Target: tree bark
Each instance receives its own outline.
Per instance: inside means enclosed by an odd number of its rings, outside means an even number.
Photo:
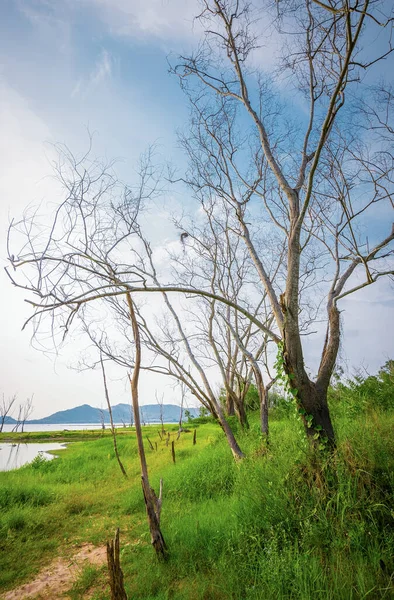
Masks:
[[[233,399],[231,395],[227,390],[226,393],[226,412],[227,416],[234,416],[235,412],[234,403]]]
[[[216,404],[216,411],[217,409],[219,423],[223,430],[225,434],[232,453],[235,460],[239,460],[245,457],[244,453],[241,450],[237,442],[233,432],[230,426],[226,420],[221,407],[218,402]]]
[[[245,406],[241,399],[237,398],[236,402],[234,399],[235,411],[238,419],[242,428],[245,429],[249,429],[249,422],[248,420],[246,411]]]

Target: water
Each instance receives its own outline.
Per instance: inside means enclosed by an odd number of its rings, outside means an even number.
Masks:
[[[54,456],[45,452],[51,450],[58,450],[64,448],[65,444],[55,443],[20,443],[16,444],[10,443],[0,443],[0,471],[7,471],[16,469],[32,461],[39,455],[48,460],[54,459]]]
[[[66,424],[24,424],[24,433],[35,432],[49,432],[68,431],[101,430],[101,424]],[[10,433],[15,425],[9,424],[5,424],[2,431]],[[123,427],[123,424],[116,424],[115,426],[120,428]],[[106,424],[106,429],[109,428],[109,424]],[[18,431],[20,434],[21,430],[19,427]]]

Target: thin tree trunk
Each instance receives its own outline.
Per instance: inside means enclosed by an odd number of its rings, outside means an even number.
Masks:
[[[139,457],[140,459],[142,485],[147,515],[151,536],[151,542],[159,559],[167,559],[167,547],[160,528],[161,493],[158,500],[149,484],[148,471],[143,441],[139,410],[138,391],[138,385],[141,362],[141,343],[138,324],[132,300],[130,293],[125,293],[129,311],[135,345],[135,362],[132,377],[129,376],[133,406]]]
[[[105,396],[107,404],[110,420],[111,431],[113,440],[114,451],[120,468],[123,475],[127,478],[127,474],[119,455],[117,444],[116,434],[116,430],[114,425],[112,411],[112,407],[110,401],[107,383],[105,370],[101,352],[100,353],[100,361],[101,365],[104,388]]]
[[[227,416],[234,416],[235,414],[235,410],[234,403],[233,399],[231,395],[227,390],[226,392],[226,412]]]
[[[237,442],[232,430],[230,426],[226,420],[221,407],[218,402],[216,405],[216,409],[219,419],[219,423],[223,430],[225,434],[231,450],[233,455],[234,459],[237,460],[244,458],[244,454],[241,450]]]
[[[237,398],[238,399],[234,400],[235,410],[237,417],[243,429],[249,429],[249,424],[246,411],[245,406],[241,399]]]

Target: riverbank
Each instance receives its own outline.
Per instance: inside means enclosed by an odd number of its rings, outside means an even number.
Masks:
[[[176,463],[172,462],[171,445],[160,439],[157,427],[144,428],[144,438],[150,437],[153,449],[146,443],[147,458],[153,487],[158,490],[160,477],[164,479],[162,528],[169,550],[169,562],[158,563],[151,547],[140,483],[140,473],[134,432],[119,433],[117,445],[129,477],[123,478],[116,461],[109,432],[94,440],[90,431],[83,442],[75,441],[54,461],[37,460],[19,470],[0,474],[0,588],[4,592],[36,578],[38,573],[46,572],[59,556],[65,565],[71,563],[81,547],[101,549],[119,526],[121,531],[121,560],[129,598],[144,600],[236,600],[289,599],[345,600],[363,598],[386,599],[392,594],[394,542],[392,517],[394,458],[392,431],[394,420],[393,413],[370,413],[337,420],[338,450],[330,462],[312,463],[301,427],[295,418],[272,415],[270,448],[262,453],[257,414],[251,416],[251,429],[245,433],[238,432],[239,443],[248,457],[240,463],[235,463],[219,427],[211,423],[197,427],[197,444],[193,445],[193,430],[177,439],[176,424],[169,437],[175,443]],[[106,565],[85,564],[77,572],[65,596],[73,599],[109,600]]]

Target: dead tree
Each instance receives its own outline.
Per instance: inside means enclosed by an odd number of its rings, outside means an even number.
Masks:
[[[123,475],[127,478],[127,473],[121,460],[118,449],[116,435],[116,430],[115,425],[113,419],[112,408],[110,400],[105,369],[103,360],[102,353],[100,353],[100,362],[102,374],[104,391],[106,401],[109,414],[111,431],[112,436],[115,455],[121,471]]]
[[[190,160],[190,168],[184,179],[202,202],[225,199],[238,222],[238,233],[249,253],[269,301],[275,319],[268,335],[278,343],[282,368],[280,376],[287,379],[304,422],[306,432],[312,442],[335,445],[335,437],[327,401],[327,392],[341,340],[340,300],[394,272],[391,261],[394,231],[391,227],[372,243],[368,242],[373,232],[359,233],[358,222],[365,225],[378,204],[393,207],[392,182],[393,169],[392,128],[393,95],[381,93],[377,102],[368,86],[379,60],[391,61],[393,54],[390,33],[393,17],[388,3],[357,0],[353,5],[344,0],[333,3],[310,0],[277,3],[272,14],[269,6],[256,8],[246,1],[205,0],[199,18],[206,30],[204,41],[193,56],[181,56],[174,70],[190,102],[192,113],[192,126],[182,142]],[[252,60],[262,43],[259,24],[268,19],[282,42],[282,60],[275,66],[296,95],[309,109],[309,116],[301,126],[299,118],[277,101],[277,93],[266,73],[257,74]],[[313,381],[304,365],[304,343],[300,322],[300,314],[309,308],[314,312],[310,324],[320,318],[319,307],[322,302],[325,306],[326,331],[317,376]],[[274,277],[267,267],[266,248],[257,242],[255,230],[268,222],[286,247],[286,265],[279,277]],[[363,47],[363,40],[379,34],[382,39],[369,56]],[[259,224],[252,219],[250,207],[258,201],[262,216]],[[331,282],[320,288],[316,280]]]
[[[105,428],[105,421],[104,412],[101,407],[99,410],[98,408],[100,421],[101,428],[104,432]]]
[[[181,432],[183,431],[183,413],[186,395],[187,393],[187,388],[185,384],[181,381],[180,383],[179,381],[181,396],[180,408],[179,419],[179,427],[178,429],[179,437]]]
[[[0,406],[0,434],[3,430],[3,429],[6,419],[10,414],[12,410],[17,398],[16,394],[6,399],[4,393],[2,395],[2,400]]]
[[[142,487],[143,491],[146,509],[151,536],[151,541],[158,558],[164,560],[167,558],[167,547],[160,528],[160,520],[162,501],[162,480],[160,483],[160,491],[159,498],[156,497],[154,490],[150,487],[141,426],[139,413],[138,390],[138,384],[141,362],[141,343],[139,329],[132,299],[130,294],[126,292],[126,298],[129,311],[130,319],[132,326],[135,345],[135,359],[133,372],[132,376],[129,376],[134,414],[138,448],[141,470]]]
[[[155,393],[156,403],[158,404],[159,408],[159,417],[161,425],[161,430],[163,436],[165,432],[164,423],[164,394],[161,394],[161,395],[160,399],[159,397],[156,389]]]
[[[17,432],[20,426],[22,434],[24,431],[24,427],[26,422],[29,418],[34,408],[32,403],[33,401],[34,393],[31,398],[27,398],[25,402],[19,405],[18,411],[18,415],[16,421],[16,423],[11,432]]]

